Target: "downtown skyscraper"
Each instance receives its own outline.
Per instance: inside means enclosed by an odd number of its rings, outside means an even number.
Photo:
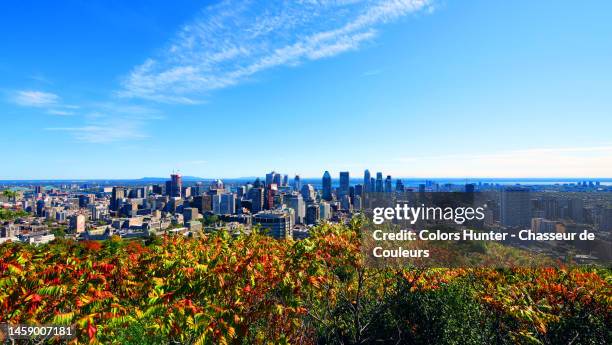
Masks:
[[[340,184],[338,190],[339,194],[343,196],[348,194],[349,190],[350,181],[349,172],[340,172],[339,176],[339,180]]]
[[[370,183],[371,175],[368,169],[367,168],[364,172],[364,174],[363,187],[365,192],[370,192],[370,187],[369,189]]]
[[[325,172],[322,179],[322,197],[324,200],[331,201],[332,199],[332,180],[329,171],[325,171]]]

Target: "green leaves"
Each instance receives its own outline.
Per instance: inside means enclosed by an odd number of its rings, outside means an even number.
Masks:
[[[106,242],[86,241],[78,243],[66,240],[39,247],[10,243],[0,244],[0,322],[24,322],[76,324],[80,342],[127,344],[180,342],[210,344],[233,343],[294,343],[315,342],[317,338],[346,343],[376,330],[387,330],[378,318],[395,328],[416,326],[415,318],[438,320],[443,334],[459,334],[463,323],[453,318],[461,315],[474,324],[487,323],[481,310],[489,310],[501,329],[522,343],[541,341],[566,320],[580,319],[577,313],[587,310],[591,319],[603,320],[611,309],[610,271],[552,270],[511,270],[505,271],[445,269],[418,270],[413,268],[376,270],[365,267],[360,249],[359,220],[353,220],[349,226],[325,223],[313,230],[310,238],[300,241],[280,241],[259,233],[232,237],[225,231],[190,240],[181,236],[163,236],[144,247],[140,242],[114,238]],[[419,303],[419,314],[412,315],[402,325],[393,323],[408,309],[403,303]],[[459,281],[467,282],[475,288],[453,295]],[[412,334],[420,330],[405,329],[403,334]],[[385,331],[376,335],[384,339]]]
[[[56,297],[61,296],[66,292],[67,288],[66,286],[60,285],[56,285],[54,286],[47,286],[39,288],[37,291],[38,294],[43,295],[55,296]]]

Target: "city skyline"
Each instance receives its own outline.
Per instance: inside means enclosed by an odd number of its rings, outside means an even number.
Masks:
[[[181,1],[178,6],[161,2],[107,3],[102,1],[29,5],[5,4],[0,12],[0,29],[8,33],[0,39],[4,51],[0,59],[0,111],[4,130],[0,140],[5,152],[0,180],[61,179],[136,179],[146,176],[166,176],[172,171],[205,178],[234,178],[259,175],[271,169],[318,179],[327,168],[336,180],[339,171],[349,171],[352,178],[362,175],[366,168],[403,178],[612,178],[612,141],[608,132],[612,122],[611,81],[612,27],[606,15],[612,10],[610,2],[596,1],[586,6],[548,1],[503,3],[423,0],[277,3],[254,4],[231,1]]]

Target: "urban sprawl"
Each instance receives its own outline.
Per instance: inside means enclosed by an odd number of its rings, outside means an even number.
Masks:
[[[327,170],[319,183],[308,183],[297,174],[291,181],[288,176],[273,171],[261,179],[225,183],[220,180],[185,179],[178,173],[172,174],[169,180],[132,180],[121,185],[112,182],[86,181],[77,183],[32,181],[0,183],[0,210],[3,216],[0,220],[0,242],[19,241],[34,244],[48,243],[58,237],[65,237],[77,240],[103,240],[115,236],[128,239],[147,238],[158,235],[173,234],[198,237],[202,233],[224,229],[234,234],[249,233],[255,226],[280,239],[302,239],[308,237],[310,229],[321,222],[345,222],[369,208],[368,195],[374,193],[397,195],[444,192],[492,193],[481,221],[484,226],[497,232],[529,229],[535,233],[576,233],[587,230],[597,233],[597,241],[583,251],[581,257],[585,261],[601,259],[611,260],[612,222],[612,187],[596,181],[586,181],[540,184],[502,184],[493,182],[445,183],[425,180],[417,183],[407,183],[378,172],[373,177],[367,169],[361,179],[351,179],[348,172],[340,172],[336,181]],[[554,254],[554,248],[547,248],[548,244],[541,247],[542,251]]]

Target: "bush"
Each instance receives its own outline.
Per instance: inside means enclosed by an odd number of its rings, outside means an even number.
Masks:
[[[561,343],[590,344],[611,343],[610,330],[611,293],[609,269],[598,271],[574,268],[494,270],[488,269],[435,269],[393,268],[375,269],[366,267],[360,246],[359,223],[347,225],[322,224],[314,230],[310,238],[302,241],[276,240],[258,233],[233,237],[222,231],[196,238],[177,236],[156,237],[146,244],[113,238],[103,242],[61,239],[47,245],[33,246],[11,242],[0,245],[0,323],[76,324],[79,343],[126,344],[223,344],[262,344],[266,343],[321,344],[450,344]]]

